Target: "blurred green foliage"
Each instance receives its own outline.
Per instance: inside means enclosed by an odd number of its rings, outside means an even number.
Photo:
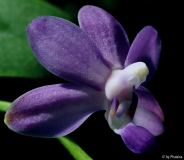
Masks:
[[[34,56],[31,50],[27,40],[26,33],[26,28],[33,20],[39,16],[47,15],[61,17],[72,21],[70,15],[58,8],[46,2],[38,0],[0,0],[0,77],[13,77],[36,78],[43,78],[47,77],[51,74],[43,68],[38,62]]]

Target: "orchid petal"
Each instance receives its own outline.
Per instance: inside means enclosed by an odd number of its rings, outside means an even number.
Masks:
[[[93,39],[95,43],[98,47],[103,55],[105,59],[111,67],[113,69],[122,69],[124,68],[124,64],[129,48],[129,42],[126,33],[120,23],[113,17],[108,13],[102,9],[94,6],[90,6],[89,5],[82,7],[79,12],[78,16],[80,27]]]
[[[66,135],[73,131],[81,125],[92,113],[96,111],[106,109],[103,107],[107,107],[108,103],[104,93],[85,86],[73,84],[60,84],[56,85],[53,85],[41,87],[28,92],[20,97],[12,103],[5,116],[5,122],[8,126],[12,130],[21,134],[32,136],[41,137],[57,137]]]
[[[164,132],[164,126],[163,122],[164,120],[164,116],[162,111],[159,105],[153,95],[145,88],[142,86],[135,90],[134,91],[138,97],[138,105],[132,122],[137,126],[141,126],[145,128],[151,133],[155,136],[159,135]]]
[[[70,22],[61,18],[54,17],[50,16],[42,16],[34,20],[27,28],[27,35],[30,46],[38,61],[48,70],[54,74],[69,81],[76,83],[83,84],[93,87],[97,89],[103,90],[106,81],[111,71],[109,67],[106,63],[99,50],[95,44],[85,32],[77,26]]]
[[[131,64],[137,62],[144,62],[147,66],[149,69],[149,75],[148,75],[146,80],[145,83],[151,79],[157,69],[159,61],[160,55],[161,45],[161,41],[157,33],[157,32],[154,28],[150,26],[146,26],[139,32],[130,48],[127,58],[125,62],[125,67],[126,67]]]
[[[136,126],[132,123],[129,123],[128,125],[121,130],[120,134],[123,140],[126,145],[132,152],[137,153],[146,153],[155,152],[157,146],[155,137],[148,131],[145,128]]]

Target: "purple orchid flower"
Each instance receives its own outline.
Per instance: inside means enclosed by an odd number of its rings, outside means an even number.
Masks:
[[[153,96],[147,89],[140,85],[149,81],[155,73],[158,65],[161,47],[161,42],[155,29],[151,26],[147,26],[140,31],[136,37],[130,48],[129,43],[126,33],[118,21],[104,10],[94,6],[85,6],[80,9],[78,17],[80,28],[74,24],[64,19],[50,16],[40,16],[27,26],[27,35],[30,46],[38,61],[49,71],[54,74],[76,84],[60,84],[45,86],[35,89],[26,93],[14,101],[5,115],[5,122],[10,129],[21,134],[38,137],[46,137],[50,138],[62,136],[69,134],[77,128],[93,113],[100,110],[106,110],[105,116],[111,129],[116,133],[120,135],[128,148],[135,153],[142,153],[149,152],[154,149],[156,142],[155,136],[162,134],[164,130],[164,116],[161,109]]]

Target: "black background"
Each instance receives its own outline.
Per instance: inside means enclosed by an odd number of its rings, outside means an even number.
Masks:
[[[111,159],[115,160],[124,159],[136,159],[140,157],[147,159],[163,159],[161,155],[179,155],[184,157],[183,140],[183,76],[184,72],[183,71],[183,28],[182,24],[183,20],[184,1],[171,1],[139,0],[126,0],[122,1],[114,0],[112,5],[107,5],[103,4],[103,0],[96,0],[76,1],[72,0],[64,1],[56,1],[48,0],[48,1],[66,11],[72,8],[72,15],[77,24],[77,13],[80,8],[85,5],[95,5],[100,7],[112,14],[122,25],[127,33],[128,36],[131,43],[140,30],[147,25],[151,25],[157,30],[162,42],[162,48],[159,66],[153,78],[145,85],[151,92],[154,95],[161,107],[165,116],[165,125],[166,129],[164,133],[156,138],[159,144],[158,153],[153,155],[140,155],[132,153],[125,145],[120,136],[116,135],[109,127],[104,117],[104,112],[102,111],[95,113],[90,117],[76,130],[69,136],[90,155],[94,159]],[[73,159],[57,139],[34,138],[20,135],[8,129],[4,123],[4,113],[0,113],[0,141],[1,151],[0,160],[16,158],[14,159],[25,159],[34,158],[34,160],[40,159],[53,160],[61,159],[65,160]],[[53,76],[46,80],[40,80],[17,78],[0,78],[0,94],[1,100],[5,100],[11,102],[24,93],[40,86],[67,82],[60,78]]]

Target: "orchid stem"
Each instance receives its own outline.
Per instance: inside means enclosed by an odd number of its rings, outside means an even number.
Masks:
[[[69,136],[65,136],[63,137],[59,137],[58,139],[69,152],[74,158],[74,159],[79,160],[92,160],[92,159],[86,152],[82,150],[82,148],[75,143]]]
[[[0,112],[6,112],[11,104],[11,102],[4,101],[0,101]]]

